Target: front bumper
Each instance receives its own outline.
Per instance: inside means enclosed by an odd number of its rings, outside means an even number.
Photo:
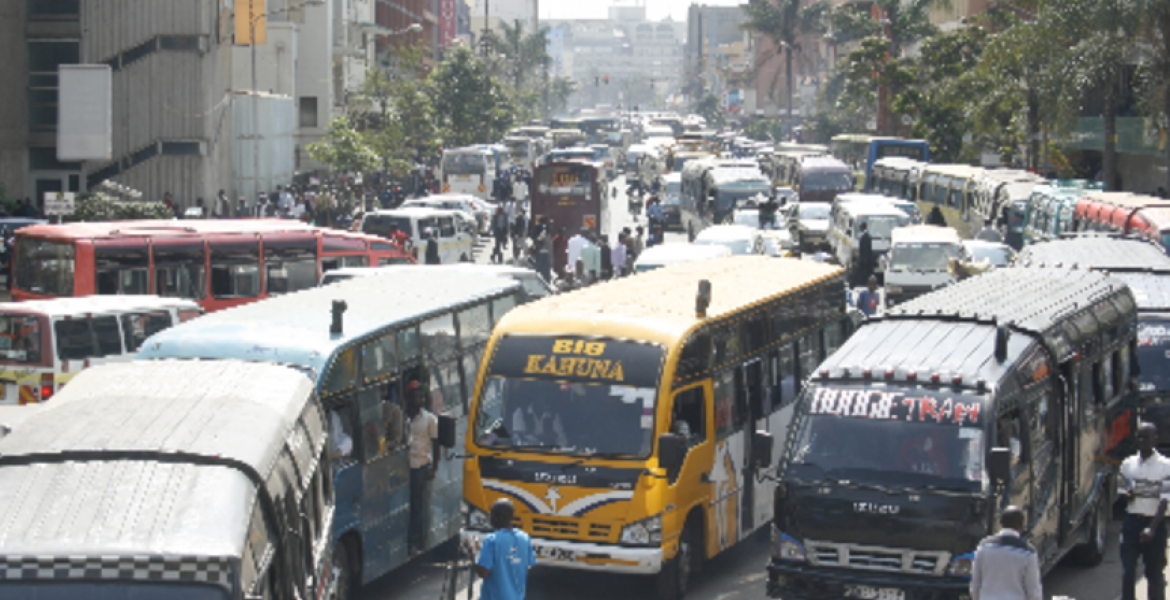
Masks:
[[[768,565],[767,593],[769,597],[791,600],[820,600],[826,598],[845,598],[848,588],[862,587],[873,588],[893,588],[903,591],[905,600],[969,600],[969,579],[945,578],[834,568],[816,567],[803,563],[772,559]]]
[[[660,547],[648,548],[639,548],[588,543],[565,540],[556,540],[532,537],[531,539],[537,556],[538,565],[583,570],[633,574],[656,574],[661,571],[663,560],[663,552]],[[461,544],[476,556],[488,532],[465,530],[461,530]]]
[[[931,287],[898,286],[901,290],[896,293],[890,292],[889,288],[891,284],[887,273],[886,282],[886,299],[887,307],[892,307],[912,300],[929,293],[944,286]]]

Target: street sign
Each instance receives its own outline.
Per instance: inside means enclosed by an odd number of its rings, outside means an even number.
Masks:
[[[72,192],[46,192],[44,195],[44,214],[47,216],[58,216],[73,215],[75,210],[75,194]]]

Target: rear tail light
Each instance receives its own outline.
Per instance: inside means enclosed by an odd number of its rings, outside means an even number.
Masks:
[[[40,397],[40,401],[44,402],[50,399],[54,393],[54,375],[51,373],[42,373],[41,378]]]

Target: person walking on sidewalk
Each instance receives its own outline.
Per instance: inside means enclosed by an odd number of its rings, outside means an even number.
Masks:
[[[475,567],[476,572],[483,581],[479,600],[521,600],[525,599],[528,570],[536,564],[536,556],[530,538],[525,532],[511,528],[515,509],[508,499],[499,499],[491,506],[490,523],[495,531],[484,538]]]
[[[1122,600],[1135,600],[1137,563],[1140,556],[1144,565],[1149,600],[1165,600],[1165,576],[1167,545],[1167,531],[1163,521],[1170,496],[1170,459],[1154,450],[1158,436],[1156,427],[1151,423],[1141,423],[1137,432],[1138,454],[1127,458],[1121,465],[1119,486],[1122,496],[1127,499],[1127,513],[1122,526],[1120,544],[1120,556],[1123,568]]]
[[[1020,536],[1025,524],[1024,513],[1019,507],[1009,506],[1001,513],[1000,522],[1002,529],[996,535],[983,539],[976,550],[969,589],[971,600],[1043,600],[1037,553],[1034,547]]]

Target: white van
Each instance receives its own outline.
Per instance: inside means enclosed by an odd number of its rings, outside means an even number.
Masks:
[[[155,333],[202,315],[204,310],[193,300],[143,295],[102,295],[21,302],[0,303],[0,380],[3,384],[0,405],[32,404],[49,400],[57,390],[85,368],[95,365],[131,360],[145,340]]]
[[[887,306],[894,306],[953,283],[955,279],[949,268],[950,260],[970,261],[970,256],[955,228],[926,225],[915,225],[894,230],[888,255],[883,257]]]
[[[724,245],[704,245],[689,243],[667,243],[646,248],[638,257],[634,266],[634,273],[649,271],[677,263],[689,262],[724,257],[733,255],[731,248]]]
[[[448,193],[428,196],[420,198],[406,199],[398,208],[406,208],[423,207],[463,212],[476,223],[477,232],[487,232],[490,217],[494,209],[494,205],[473,195],[465,194]]]
[[[860,249],[861,224],[865,223],[871,238],[875,261],[879,260],[888,250],[893,229],[910,225],[910,217],[903,211],[887,203],[856,203],[847,202],[836,204],[830,211],[829,245],[833,254],[841,266],[851,273],[858,266]]]
[[[424,258],[425,247],[424,230],[431,229],[437,236],[441,263],[468,262],[473,261],[474,239],[474,224],[463,212],[423,207],[373,211],[364,215],[361,222],[360,231],[389,239],[390,225],[397,224],[399,230],[405,232],[409,235],[417,259],[421,262]]]

